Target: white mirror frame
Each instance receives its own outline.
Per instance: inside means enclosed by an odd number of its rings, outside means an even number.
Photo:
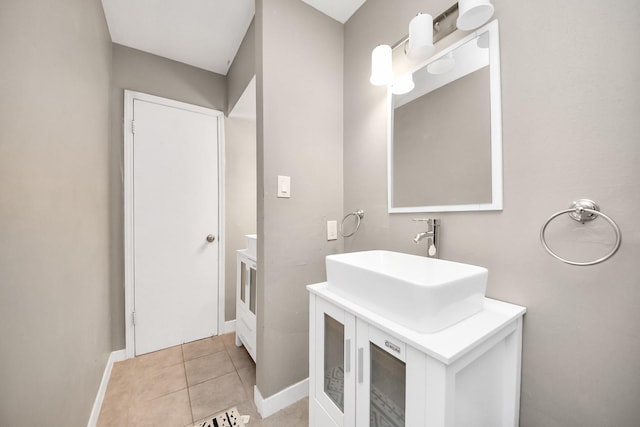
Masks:
[[[439,52],[420,65],[411,70],[411,72],[417,71],[462,45],[486,32],[489,32],[489,72],[491,123],[491,165],[492,187],[492,203],[476,204],[442,205],[401,207],[393,207],[393,97],[390,84],[387,91],[388,115],[388,133],[387,137],[388,153],[387,159],[388,189],[388,213],[452,212],[457,211],[476,211],[503,210],[503,174],[502,141],[501,85],[499,41],[499,32],[498,21],[495,20]]]

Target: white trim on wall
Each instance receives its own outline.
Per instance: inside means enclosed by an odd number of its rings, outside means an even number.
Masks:
[[[236,320],[234,319],[235,320],[225,321],[224,324],[224,328],[221,333],[225,333],[223,334],[234,332],[236,331]]]
[[[88,427],[95,427],[97,423],[104,399],[107,387],[114,363],[126,359],[126,353],[124,349],[111,352],[104,370],[101,382],[95,399],[87,426]]]
[[[125,89],[124,94],[124,119],[123,124],[124,144],[124,264],[125,310],[125,348],[126,358],[131,358],[135,356],[135,331],[133,327],[134,295],[134,285],[133,198],[133,135],[130,128],[133,117],[133,103],[136,99],[208,114],[214,113],[218,121],[218,195],[219,199],[218,208],[218,274],[218,318],[216,335],[219,335],[226,332],[225,315],[225,218],[224,214],[225,206],[224,177],[225,173],[224,124],[224,113],[220,111],[165,98]]]
[[[123,123],[124,145],[124,171],[123,175],[124,191],[124,257],[125,317],[125,347],[126,357],[130,358],[135,356],[135,345],[132,313],[133,311],[134,291],[133,286],[134,280],[133,259],[134,255],[133,238],[133,180],[133,140],[131,132],[127,132],[127,123],[131,123],[131,119],[133,116],[133,101],[136,93],[131,91],[125,90],[124,95],[124,118]]]
[[[284,389],[277,393],[267,398],[263,398],[256,384],[254,387],[254,400],[257,409],[262,418],[265,418],[293,404],[309,395],[309,378],[305,378],[305,379]]]
[[[218,215],[218,235],[219,253],[218,276],[219,291],[218,296],[218,329],[217,334],[220,335],[226,333],[225,314],[225,290],[226,286],[225,267],[226,231],[225,227],[226,221],[225,212],[226,208],[225,201],[225,189],[226,185],[225,180],[225,157],[226,153],[225,148],[224,115],[221,111],[218,120]]]

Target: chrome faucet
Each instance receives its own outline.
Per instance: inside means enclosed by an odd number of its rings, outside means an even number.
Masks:
[[[440,220],[432,218],[417,218],[412,221],[427,221],[427,231],[419,232],[413,240],[417,245],[421,240],[427,238],[427,256],[436,258],[439,257],[439,234]]]

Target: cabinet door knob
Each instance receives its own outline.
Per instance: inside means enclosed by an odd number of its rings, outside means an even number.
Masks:
[[[211,234],[209,234],[206,238],[206,240],[210,243],[214,242],[215,240],[215,235]]]

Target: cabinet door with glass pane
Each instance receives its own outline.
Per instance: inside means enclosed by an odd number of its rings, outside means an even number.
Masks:
[[[356,417],[358,427],[378,426],[401,427],[415,427],[406,422],[407,376],[406,353],[407,349],[405,343],[362,321],[357,321],[357,335],[356,362],[357,366],[356,379],[357,408]]]
[[[236,345],[243,344],[253,359],[256,360],[256,304],[257,300],[256,279],[256,261],[250,258],[246,255],[246,251],[242,250],[237,252],[237,269],[236,336]]]
[[[315,354],[317,359],[315,365],[315,383],[313,393],[313,397],[337,426],[344,427],[355,425],[355,349],[355,316],[322,299],[318,298],[315,303]]]

